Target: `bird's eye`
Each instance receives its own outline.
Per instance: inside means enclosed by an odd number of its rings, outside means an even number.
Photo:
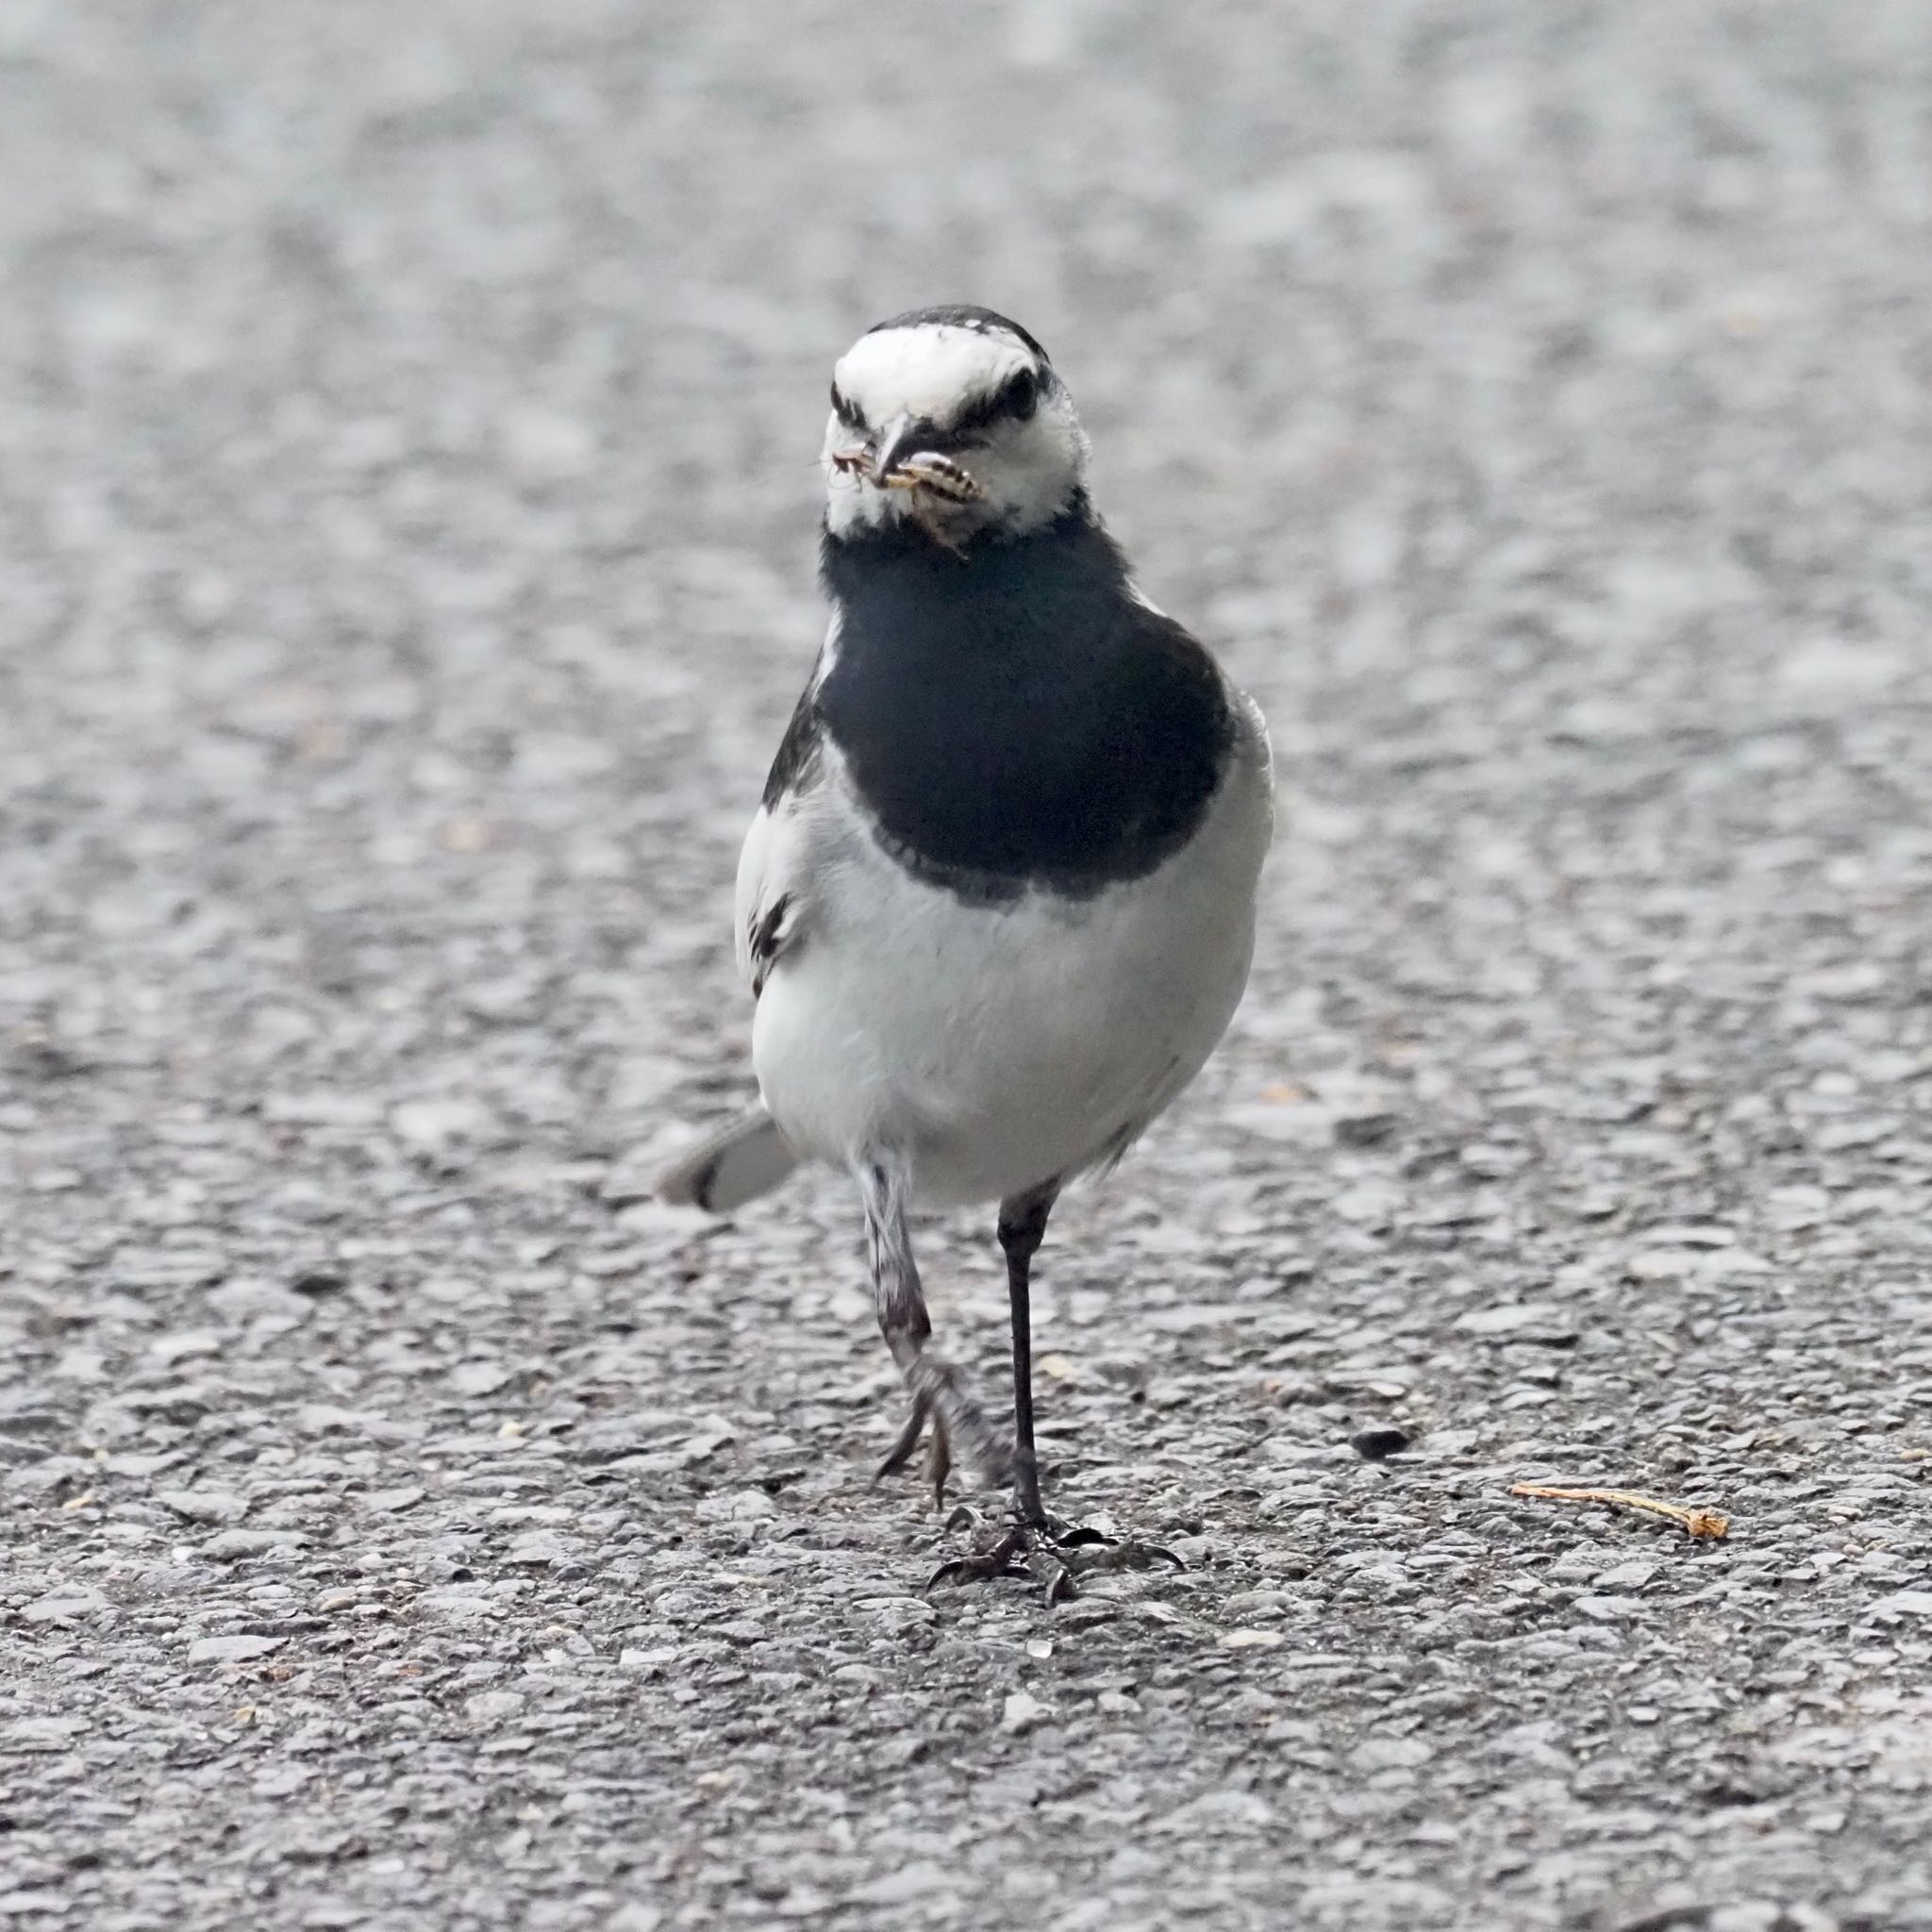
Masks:
[[[1020,421],[1028,420],[1036,410],[1039,395],[1039,379],[1036,372],[1030,368],[1023,368],[1004,387],[1000,400],[1000,413]]]
[[[864,417],[855,405],[841,393],[835,382],[830,389],[830,406],[840,421],[848,427],[856,430],[864,428]]]
[[[985,393],[958,414],[954,424],[954,434],[976,443],[985,441],[981,433],[1003,422],[1024,422],[1031,418],[1037,408],[1041,386],[1038,372],[1031,368],[1022,368],[996,389]]]

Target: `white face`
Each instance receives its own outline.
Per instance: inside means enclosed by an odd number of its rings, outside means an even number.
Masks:
[[[822,458],[827,479],[827,525],[835,536],[904,522],[955,551],[982,531],[1016,535],[1049,523],[1068,508],[1082,484],[1087,445],[1070,400],[1048,363],[1021,338],[995,325],[919,321],[882,327],[861,338],[834,368],[833,403]],[[935,477],[935,487],[900,487],[922,470]]]

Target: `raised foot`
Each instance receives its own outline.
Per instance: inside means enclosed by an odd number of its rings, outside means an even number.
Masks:
[[[946,1481],[955,1467],[962,1464],[970,1476],[992,1485],[1010,1480],[1014,1469],[1013,1449],[994,1433],[974,1403],[965,1395],[956,1370],[941,1358],[927,1354],[913,1362],[906,1374],[912,1399],[906,1422],[874,1475],[877,1482],[906,1468],[923,1438],[929,1436],[928,1469],[936,1507],[944,1507]]]
[[[1184,1570],[1184,1560],[1173,1550],[1135,1539],[1114,1539],[1089,1525],[1071,1525],[1050,1516],[1038,1524],[1009,1518],[996,1524],[963,1504],[947,1519],[947,1531],[966,1530],[973,1540],[966,1550],[939,1567],[926,1583],[927,1591],[943,1583],[958,1585],[1005,1577],[1029,1580],[1041,1587],[1046,1605],[1078,1597],[1077,1576],[1095,1571],[1147,1569],[1161,1561]]]

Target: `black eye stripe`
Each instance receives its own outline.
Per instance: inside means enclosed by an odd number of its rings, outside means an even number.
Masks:
[[[1040,373],[1031,368],[1022,368],[996,389],[974,399],[943,431],[935,425],[921,425],[933,449],[954,446],[959,440],[1003,421],[1025,422],[1035,413],[1043,382]],[[830,406],[841,423],[852,430],[862,432],[870,426],[858,407],[843,394],[834,381],[829,393]]]
[[[952,427],[955,435],[988,426],[1000,420],[1025,421],[1036,412],[1041,386],[1038,373],[1031,368],[1023,368],[1006,381],[1000,388],[974,401],[957,418]]]

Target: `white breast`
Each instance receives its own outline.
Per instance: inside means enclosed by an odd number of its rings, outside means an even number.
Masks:
[[[880,1145],[908,1155],[921,1199],[935,1205],[995,1200],[1090,1167],[1124,1147],[1193,1077],[1224,1030],[1245,985],[1253,941],[1256,883],[1272,830],[1272,785],[1265,731],[1252,704],[1240,698],[1238,751],[1194,840],[1148,876],[1071,904],[1036,891],[1010,904],[980,908],[909,876],[871,838],[832,746],[817,786],[756,823],[740,876],[741,931],[747,908],[788,889],[801,893],[806,908],[795,946],[771,970],[756,1015],[753,1056],[767,1107],[798,1151],[846,1166]]]

